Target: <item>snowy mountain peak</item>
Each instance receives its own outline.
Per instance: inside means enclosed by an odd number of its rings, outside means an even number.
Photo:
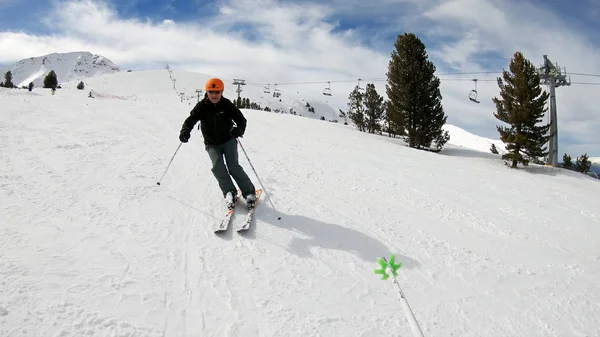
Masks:
[[[59,84],[69,81],[81,80],[85,78],[93,77],[98,75],[115,73],[120,71],[120,68],[110,60],[103,56],[84,51],[79,52],[57,53],[53,53],[37,57],[32,57],[18,61],[13,65],[3,69],[0,72],[2,75],[10,70],[13,76],[13,83],[20,87],[25,86],[32,82],[38,87],[42,87],[45,76],[53,69],[57,75]]]

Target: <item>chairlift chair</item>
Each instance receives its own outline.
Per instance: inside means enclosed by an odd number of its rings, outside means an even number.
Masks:
[[[280,97],[281,93],[280,92],[278,88],[277,90],[277,84],[275,84],[275,87],[273,91],[273,97]]]
[[[357,87],[359,91],[365,91],[365,89],[360,86],[360,83],[362,79],[360,78],[359,77]]]
[[[332,96],[331,92],[330,83],[328,80],[328,87],[323,90],[323,95],[330,96]]]
[[[469,98],[472,102],[479,103],[481,102],[477,100],[478,91],[477,93],[477,79],[473,79],[473,80],[475,84],[475,89],[471,90],[469,94]]]
[[[269,86],[264,87],[264,93],[265,93],[269,94],[270,92],[270,84],[267,85]]]

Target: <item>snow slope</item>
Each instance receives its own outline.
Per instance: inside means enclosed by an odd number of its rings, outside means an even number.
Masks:
[[[540,166],[510,171],[498,157],[452,145],[438,154],[408,149],[400,140],[357,132],[343,125],[289,115],[245,110],[249,130],[241,141],[271,200],[261,199],[252,230],[243,235],[233,232],[220,236],[211,232],[225,210],[198,130],[176,153],[179,129],[190,108],[165,81],[155,82],[155,72],[135,72],[122,76],[113,75],[109,93],[122,98],[87,98],[87,93],[70,86],[51,96],[50,92],[0,89],[4,109],[0,113],[0,336],[366,336],[413,336],[392,283],[373,274],[377,258],[394,253],[403,264],[398,278],[425,336],[600,336],[600,212],[597,201],[600,190],[597,180],[574,172]],[[258,186],[258,182],[241,150],[239,160]],[[172,157],[173,161],[160,186],[156,185]],[[240,207],[232,225],[241,222],[244,211]],[[95,78],[94,87],[101,93],[103,79]]]
[[[13,83],[18,87],[27,86],[30,82],[34,83],[35,87],[43,87],[43,81],[47,74],[53,69],[56,73],[59,84],[70,81],[80,81],[92,77],[104,74],[119,72],[120,68],[108,59],[100,55],[96,55],[89,52],[82,51],[83,52],[54,53],[46,55],[24,59],[19,61],[13,65],[0,70],[3,79],[5,73],[10,70],[13,76]]]
[[[589,160],[591,161],[592,165],[590,169],[591,171],[597,173],[595,174],[600,174],[600,157],[590,157]]]
[[[457,126],[449,124],[445,124],[443,129],[448,131],[451,137],[448,143],[457,146],[482,152],[491,153],[490,151],[492,144],[494,144],[500,155],[506,152],[505,144],[499,139],[491,139],[475,135]]]
[[[294,110],[296,114],[305,117],[319,119],[323,116],[327,121],[336,120],[342,124],[345,122],[351,124],[350,119],[339,117],[339,108],[333,104],[328,102],[327,96],[317,97],[300,91],[288,90],[288,88],[269,86],[267,91],[263,86],[254,85],[250,83],[241,87],[242,91],[240,96],[249,98],[251,101],[255,102],[263,107],[268,107],[273,111],[278,110],[282,113],[290,113],[290,109]],[[190,98],[190,103],[197,102],[197,97],[195,90],[204,88],[204,84],[210,77],[214,76],[221,77],[217,75],[200,74],[176,69],[171,70],[171,77],[175,79],[176,89],[179,92],[184,92],[186,96]],[[223,78],[226,90],[225,95],[232,100],[237,98],[237,86],[233,85],[233,79],[229,79]],[[314,108],[314,112],[310,112],[305,104],[307,103]],[[273,96],[276,89],[279,94],[278,98]]]
[[[152,100],[158,99],[155,95],[163,96],[168,95],[172,100],[173,96],[181,103],[181,96],[183,92],[183,100],[191,109],[199,99],[196,90],[202,90],[201,98],[204,94],[204,85],[209,78],[214,76],[221,77],[216,74],[204,74],[175,69],[158,70],[137,71],[141,76],[132,76],[128,73],[123,72],[98,76],[86,80],[86,95],[91,90],[97,92],[111,95],[134,96],[139,99]],[[280,97],[273,97],[273,86],[269,94],[265,93],[262,86],[248,85],[242,87],[241,97],[247,98],[263,107],[270,107],[273,111],[278,110],[282,113],[289,113],[291,108],[304,117],[318,119],[324,116],[327,121],[336,120],[341,124],[345,122],[351,124],[350,119],[339,118],[339,108],[328,102],[326,98],[313,97],[298,91],[291,93],[282,90]],[[237,99],[237,87],[232,84],[234,79],[221,78],[225,81],[225,89],[224,96],[232,100]],[[315,108],[315,113],[309,112],[306,106],[307,102]],[[75,88],[78,82],[75,81],[62,85]]]

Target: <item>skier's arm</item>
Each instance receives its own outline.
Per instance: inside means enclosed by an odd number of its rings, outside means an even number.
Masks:
[[[186,119],[183,123],[181,130],[182,132],[184,131],[188,133],[192,132],[191,131],[199,120],[200,120],[201,112],[200,104],[197,104],[192,110],[190,113],[190,116],[186,118]]]
[[[240,110],[233,104],[230,104],[229,111],[230,109],[230,114],[238,129],[240,133],[240,135],[243,135],[245,131],[247,123],[247,121]]]
[[[195,125],[200,119],[201,113],[201,109],[199,104],[197,104],[190,113],[190,116],[187,117],[182,126],[179,137],[179,140],[184,143],[187,143],[191,135],[191,131]]]

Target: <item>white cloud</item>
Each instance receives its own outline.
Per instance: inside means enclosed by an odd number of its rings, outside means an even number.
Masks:
[[[23,58],[57,52],[84,50],[100,54],[125,67],[162,67],[168,62],[171,66],[231,78],[244,78],[250,83],[262,83],[315,81],[319,83],[294,87],[279,84],[283,94],[297,90],[319,92],[330,80],[334,96],[330,99],[343,107],[357,78],[385,78],[393,41],[385,51],[373,50],[360,43],[362,27],[340,30],[333,18],[353,16],[379,21],[381,35],[411,31],[436,43],[427,49],[439,72],[451,70],[450,66],[465,71],[498,71],[502,69],[487,69],[487,60],[481,61],[482,53],[498,53],[505,61],[501,67],[508,68],[508,62],[516,50],[521,50],[534,64],[541,65],[543,53],[573,72],[600,73],[599,47],[590,42],[582,33],[570,30],[569,23],[550,11],[524,2],[488,0],[420,1],[412,0],[356,1],[309,3],[282,3],[275,0],[222,0],[213,16],[186,22],[165,18],[156,22],[121,18],[111,6],[97,0],[59,2],[45,19],[52,33],[38,36],[17,32],[0,32],[0,63],[7,64]],[[495,125],[499,123],[492,115],[495,108],[490,99],[499,94],[497,85],[493,80],[497,75],[478,75],[480,105],[468,101],[468,93],[473,88],[472,75],[462,78],[468,81],[450,81],[458,76],[442,76],[443,104],[450,121],[484,136],[497,137]],[[557,89],[560,132],[581,143],[596,144],[594,148],[600,148],[600,119],[596,107],[600,86],[574,86]],[[375,81],[376,89],[385,95],[385,81]],[[583,81],[591,78],[573,77],[572,81]],[[346,83],[335,82],[340,79],[350,80]],[[380,37],[376,30],[372,39]],[[571,151],[566,146],[559,151]]]
[[[224,6],[220,7],[220,14],[224,16],[232,16],[236,14],[237,14],[235,9],[232,8],[227,6]]]
[[[156,23],[145,21],[120,19],[115,11],[104,3],[88,1],[66,2],[57,5],[46,21],[55,33],[47,36],[33,36],[17,33],[0,33],[0,50],[9,45],[11,51],[0,56],[0,62],[7,62],[47,52],[85,49],[105,55],[118,64],[148,64],[167,63],[191,66],[193,70],[233,77],[247,77],[251,82],[323,80],[323,85],[331,79],[381,76],[387,66],[387,57],[360,45],[351,34],[331,34],[333,27],[323,21],[327,8],[321,6],[279,5],[275,1],[263,0],[258,4],[252,1],[234,1],[222,5],[219,15],[212,18],[203,18],[197,22],[180,22]],[[248,41],[246,32],[235,28],[241,25],[251,25],[258,41]]]

